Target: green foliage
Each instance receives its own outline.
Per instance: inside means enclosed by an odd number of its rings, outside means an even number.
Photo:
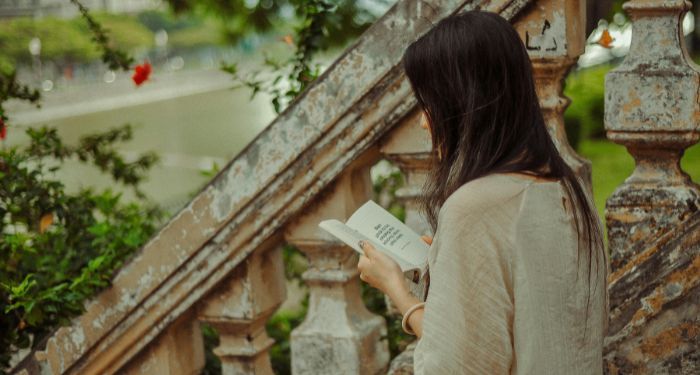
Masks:
[[[90,61],[100,56],[99,52],[91,42],[89,35],[86,35],[80,20],[61,20],[53,18],[44,18],[40,20],[36,20],[29,18],[18,18],[0,21],[0,48],[2,48],[2,54],[11,64],[31,64],[31,56],[28,50],[28,45],[31,39],[35,37],[39,38],[42,44],[41,53],[42,59],[48,59],[58,62]]]
[[[168,43],[169,47],[175,50],[181,50],[203,46],[221,45],[225,42],[219,33],[218,27],[210,22],[202,22],[199,26],[176,30],[170,33],[169,34]]]
[[[605,74],[612,68],[608,65],[601,65],[595,67],[583,69],[571,72],[566,79],[565,84],[564,94],[571,99],[571,103],[567,109],[564,116],[568,135],[570,142],[575,149],[580,139],[601,138],[605,137],[605,132],[603,123],[604,107],[604,82]]]
[[[4,103],[10,99],[16,99],[36,104],[37,106],[41,96],[39,91],[31,88],[18,82],[16,78],[16,72],[13,70],[6,73],[7,72],[0,71],[0,130],[6,126],[5,122],[8,120],[4,107]]]
[[[280,113],[286,105],[299,95],[320,73],[319,65],[312,66],[311,62],[313,57],[321,48],[327,19],[333,7],[327,0],[312,0],[297,4],[296,9],[302,20],[301,25],[295,30],[298,38],[295,44],[295,51],[292,57],[282,62],[275,61],[270,58],[265,59],[265,66],[271,71],[276,75],[272,80],[256,78],[261,71],[256,71],[248,76],[239,76],[237,65],[222,63],[221,69],[230,74],[243,85],[252,89],[252,99],[258,92],[264,92],[272,96],[272,104],[276,113]]]
[[[99,14],[92,21],[103,22],[105,26],[102,30],[100,41],[104,42],[103,38],[109,35],[112,39],[97,48],[91,39],[91,30],[89,24],[83,19],[79,18],[68,20],[47,17],[39,19],[21,18],[0,21],[0,43],[3,58],[7,63],[16,64],[31,64],[31,56],[28,50],[29,41],[35,37],[41,39],[41,60],[50,60],[60,65],[68,63],[83,62],[90,62],[100,57],[108,59],[107,65],[113,68],[124,68],[130,60],[122,58],[126,53],[116,49],[131,50],[138,47],[153,45],[153,34],[133,17]],[[105,45],[110,49],[105,54]]]
[[[124,52],[123,51],[112,48],[106,31],[91,15],[86,7],[81,4],[78,0],[70,0],[79,10],[89,29],[92,34],[92,39],[98,46],[101,50],[102,54],[102,60],[112,71],[120,70],[128,71],[134,59]]]
[[[291,331],[301,323],[306,315],[308,304],[308,293],[302,303],[302,308],[296,311],[281,311],[271,317],[266,324],[266,329],[269,336],[276,341],[269,351],[272,367],[276,374],[291,374],[291,354],[290,339]]]
[[[29,129],[30,144],[23,148],[14,147],[0,151],[0,307],[2,314],[0,320],[0,367],[7,366],[11,353],[17,349],[36,345],[41,339],[58,326],[67,324],[71,318],[83,312],[83,302],[102,288],[108,285],[114,271],[150,237],[162,215],[159,209],[145,202],[127,204],[120,201],[121,194],[108,190],[96,192],[88,188],[72,194],[65,191],[63,183],[53,178],[66,158],[76,158],[110,173],[114,181],[137,190],[147,171],[153,164],[156,158],[150,154],[144,155],[135,162],[127,163],[117,155],[114,148],[116,143],[130,140],[131,130],[127,127],[81,138],[77,146],[64,145],[54,128]]]
[[[177,50],[190,48],[200,46],[217,45],[224,44],[225,41],[216,22],[209,17],[198,16],[194,14],[183,14],[175,15],[169,12],[157,11],[148,11],[140,13],[137,17],[138,21],[152,32],[156,32],[160,30],[165,30],[168,34],[168,46],[173,49]]]
[[[218,332],[213,327],[208,324],[201,324],[200,327],[203,337],[205,357],[205,366],[200,375],[218,375],[222,373],[221,362],[219,358],[215,355],[213,351],[220,343]]]
[[[370,12],[351,1],[307,0],[305,1],[270,1],[272,9],[293,6],[297,17],[300,21],[298,26],[294,29],[294,38],[290,35],[285,37],[287,42],[294,45],[295,50],[292,56],[282,61],[275,61],[267,56],[263,66],[273,75],[273,79],[259,78],[261,70],[255,71],[245,76],[239,74],[237,63],[222,63],[221,69],[230,74],[242,86],[252,88],[252,97],[261,92],[271,95],[274,110],[279,113],[295,98],[309,86],[320,74],[320,66],[312,61],[318,52],[325,50],[332,46],[340,44],[357,35],[375,20]]]
[[[171,7],[177,14],[190,13],[212,15],[219,19],[224,36],[229,43],[233,43],[250,34],[256,34],[285,29],[290,22],[295,19],[305,20],[304,12],[318,12],[323,7],[328,7],[331,11],[323,24],[326,31],[322,41],[324,49],[333,46],[343,45],[358,35],[376,19],[376,14],[362,3],[352,0],[331,0],[327,1],[309,0],[262,0],[254,2],[243,0],[167,0]],[[388,0],[374,0],[374,5],[385,7],[394,1]]]
[[[280,13],[283,7],[289,1],[271,1],[267,0],[259,1],[255,4],[251,6],[247,6],[245,0],[167,0],[173,10],[179,14],[187,12],[200,13],[217,16],[221,21],[222,26],[226,31],[226,35],[230,42],[235,42],[242,36],[249,32],[264,32],[269,31],[280,18]]]
[[[203,22],[201,18],[190,15],[181,15],[177,16],[168,12],[149,10],[138,14],[137,17],[138,21],[153,32],[160,30],[164,30],[169,33],[180,30],[197,27],[201,26]]]

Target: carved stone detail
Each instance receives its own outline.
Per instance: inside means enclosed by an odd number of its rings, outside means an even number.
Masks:
[[[536,88],[544,118],[550,134],[561,155],[585,185],[592,191],[591,172],[591,163],[576,153],[569,144],[564,125],[564,112],[571,101],[562,94],[564,80],[569,70],[576,63],[578,56],[584,52],[585,32],[585,1],[577,0],[547,0],[538,2],[514,24],[525,44],[532,62]]]
[[[698,209],[700,202],[700,189],[680,167],[680,160],[685,149],[697,142],[700,136],[697,130],[698,112],[698,95],[700,75],[688,58],[684,46],[681,29],[682,14],[690,8],[690,2],[677,0],[628,1],[624,6],[633,21],[633,32],[631,48],[625,60],[605,77],[605,124],[608,138],[626,147],[635,160],[636,167],[633,173],[608,199],[606,213],[613,271],[621,267],[644,248],[648,239],[656,237],[673,228]]]
[[[268,319],[277,309],[286,298],[286,291],[283,260],[280,247],[275,247],[270,249],[259,249],[245,260],[221,286],[202,303],[199,310],[199,319],[213,326],[219,333],[220,345],[213,351],[221,360],[223,374],[273,374],[268,353],[269,348],[275,342],[266,334],[265,325]]]
[[[403,119],[381,142],[380,151],[384,157],[398,166],[406,178],[406,185],[398,189],[396,193],[397,198],[405,205],[406,217],[405,223],[419,234],[432,235],[432,231],[421,213],[418,200],[422,194],[421,190],[430,167],[431,156],[431,142],[429,132],[421,127],[421,111],[416,109]]]
[[[384,319],[369,312],[363,304],[357,268],[357,253],[318,227],[320,220],[334,218],[344,221],[363,203],[371,197],[371,184],[368,167],[346,171],[317,203],[289,226],[285,236],[288,242],[298,247],[309,259],[309,269],[304,273],[303,277],[310,290],[309,308],[304,322],[291,333],[292,368],[293,374],[315,374],[331,372],[337,374],[374,374],[385,371],[388,364],[389,354],[386,340],[382,339],[387,333]]]

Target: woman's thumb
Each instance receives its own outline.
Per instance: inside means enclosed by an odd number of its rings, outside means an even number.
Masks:
[[[367,257],[371,257],[375,250],[372,244],[368,241],[364,240],[360,240],[358,244],[363,251]]]

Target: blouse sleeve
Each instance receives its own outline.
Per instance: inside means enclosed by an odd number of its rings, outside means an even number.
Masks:
[[[510,259],[506,250],[509,245],[507,237],[508,232],[507,215],[470,208],[446,207],[440,218],[435,240],[435,254],[430,266],[430,287],[425,306],[422,337],[417,345],[414,355],[415,374],[508,374],[513,360],[512,330],[513,312],[513,294]]]

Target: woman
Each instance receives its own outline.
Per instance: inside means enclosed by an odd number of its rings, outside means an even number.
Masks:
[[[420,337],[413,356],[416,374],[602,374],[602,342],[607,326],[607,263],[598,216],[585,190],[559,154],[546,129],[533,82],[531,64],[521,38],[508,22],[494,13],[473,11],[446,18],[408,47],[403,58],[404,69],[426,119],[436,157],[424,189],[423,210],[436,235],[428,256],[430,284],[424,304],[409,292],[398,265],[367,242],[360,245],[365,253],[358,262],[361,279],[387,294],[404,316],[404,329]]]

